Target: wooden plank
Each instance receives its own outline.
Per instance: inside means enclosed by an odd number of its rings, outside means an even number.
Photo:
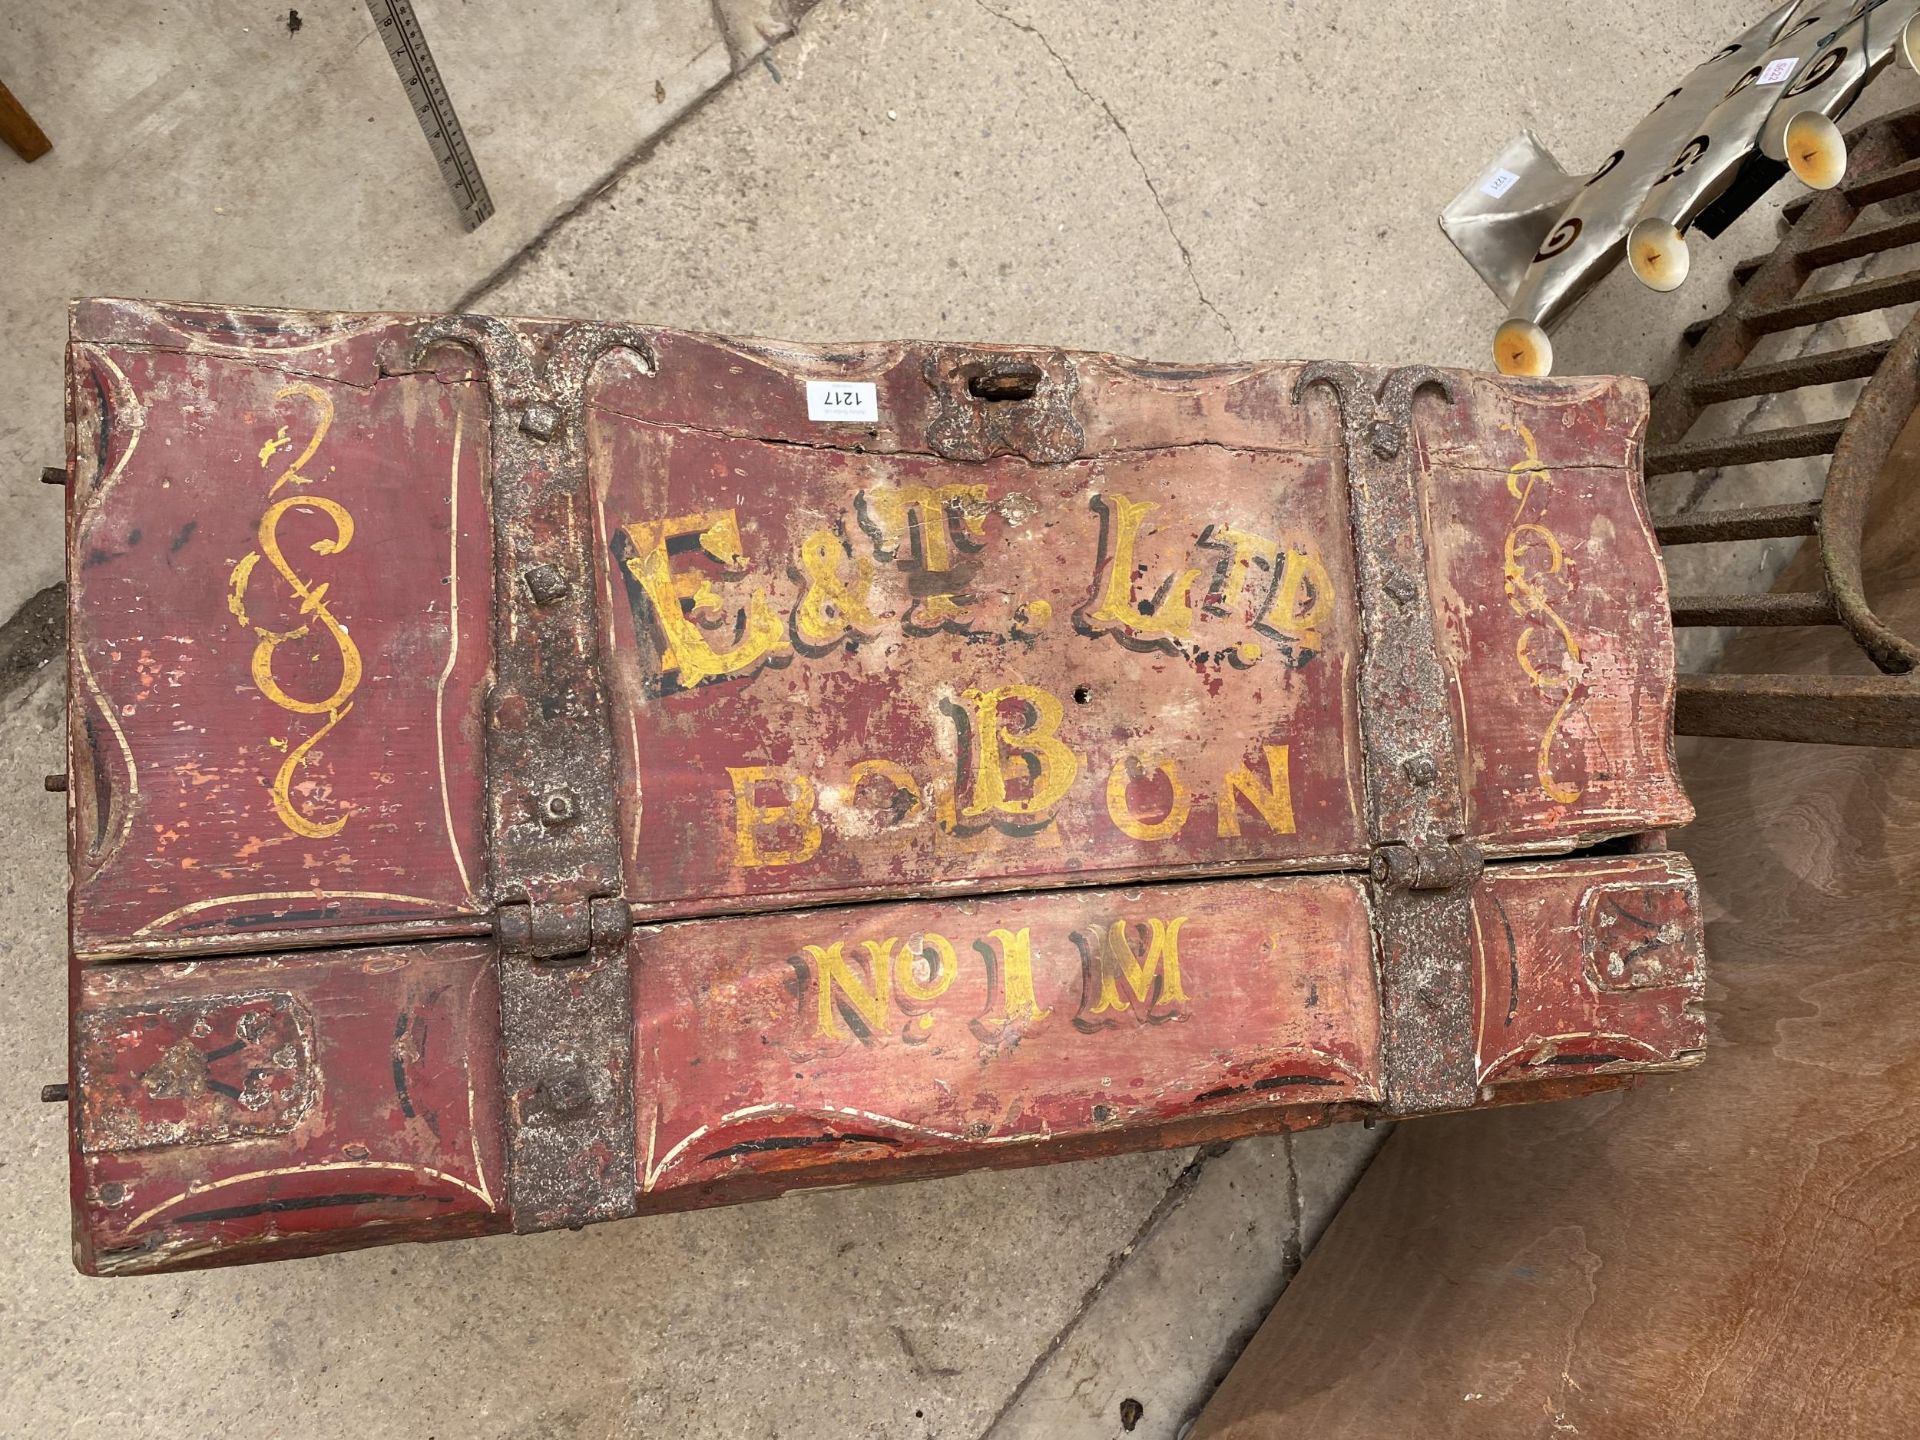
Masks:
[[[1645,398],[1636,390],[1597,380],[1573,381],[1557,393],[1510,392],[1478,376],[1469,403],[1433,420],[1426,481],[1431,570],[1442,660],[1451,680],[1464,745],[1469,831],[1492,854],[1565,845],[1568,836],[1683,823],[1693,812],[1672,767],[1666,715],[1649,725],[1649,708],[1670,706],[1674,662],[1663,569],[1655,546],[1643,543],[1652,526],[1638,478]],[[1633,437],[1624,451],[1599,439],[1603,434]]]
[[[52,147],[49,139],[4,83],[0,83],[0,136],[23,161],[32,162],[49,152]]]
[[[643,920],[890,896],[1363,864],[1353,549],[1334,407],[1294,400],[1294,363],[1173,370],[1095,354],[903,345],[824,349],[645,331],[652,373],[633,355],[603,361],[588,393],[599,609],[615,685],[629,904]],[[79,302],[71,347],[72,789],[76,951],[86,960],[482,932],[487,923],[477,746],[492,622],[485,504],[486,410],[471,357],[450,347],[414,354],[417,319]],[[1430,520],[1429,586],[1467,758],[1469,836],[1494,855],[1537,851],[1685,820],[1667,749],[1671,659],[1663,580],[1636,481],[1646,396],[1637,382],[1459,376],[1454,406],[1422,402],[1414,423]],[[851,425],[808,418],[806,380],[873,383],[878,420]],[[565,326],[516,322],[549,346]]]
[[[921,1163],[1019,1164],[1063,1154],[1097,1153],[1318,1123],[1380,1098],[1379,1018],[1363,888],[1352,878],[1324,876],[1057,893],[961,903],[890,905],[669,925],[635,946],[636,1010],[640,1020],[647,1185],[656,1198],[690,1186],[720,1197],[914,1172]],[[1701,971],[1689,870],[1674,856],[1650,855],[1508,867],[1489,871],[1476,888],[1475,1042],[1483,1100],[1526,1098],[1570,1080],[1689,1065],[1699,1059]],[[1611,957],[1633,950],[1635,971],[1608,976]]]
[[[1364,886],[1353,876],[1311,876],[830,909],[666,925],[634,945],[644,1188],[657,1198],[701,1187],[719,1195],[914,1173],[919,1162],[964,1156],[967,1165],[1031,1163],[1053,1147],[1135,1148],[1130,1139],[1169,1123],[1294,1107],[1300,1112],[1380,1099],[1379,1019]]]
[[[1189,445],[1042,469],[1011,458],[958,467],[932,458],[864,457],[630,425],[611,435],[602,520],[621,568],[611,603],[625,785],[645,793],[644,811],[631,816],[628,887],[645,915],[679,915],[935,888],[1042,883],[1070,868],[1086,881],[1255,865],[1355,865],[1367,849],[1357,806],[1359,737],[1348,675],[1358,645],[1343,491],[1332,459]],[[759,654],[691,689],[675,678],[692,660],[666,653],[660,606],[634,573],[669,570],[666,539],[633,545],[697,517],[737,537],[747,562],[734,570],[692,551],[670,569],[720,592],[725,636],[744,605],[774,617]],[[1235,560],[1226,534],[1276,557],[1270,569]]]
[[[490,538],[484,522],[485,411],[476,398],[423,374],[378,379],[377,351],[391,324],[267,332],[230,314],[197,318],[247,339],[252,363],[212,360],[175,332],[168,346],[92,340],[81,310],[70,357],[72,512],[69,535],[70,848],[74,874],[73,945],[82,957],[378,938],[486,929],[480,769],[473,748],[487,666]]]
[[[753,428],[716,400],[698,430],[677,417],[688,402],[648,378],[611,377],[596,409],[639,424],[599,429],[607,463],[601,525],[617,562],[607,598],[628,784],[646,790],[651,818],[631,816],[629,895],[643,915],[679,915],[941,889],[1053,883],[1070,867],[1082,880],[1350,862],[1365,848],[1356,796],[1358,731],[1348,688],[1357,653],[1349,544],[1332,427],[1290,399],[1297,366],[1183,372],[1187,413],[1166,411],[1169,386],[1109,357],[1073,357],[1089,412],[1111,425],[1115,451],[1047,468],[1004,459],[955,468],[841,450],[716,440]],[[1671,661],[1661,572],[1633,475],[1645,397],[1620,381],[1565,382],[1540,390],[1462,375],[1456,410],[1419,412],[1443,657],[1468,729],[1471,834],[1495,852],[1678,821],[1689,814],[1644,699],[1669,693]],[[650,563],[710,587],[721,637],[745,634],[752,605],[764,605],[763,641],[731,651],[733,671],[682,684],[662,628],[674,619],[636,577],[648,562],[631,544],[705,516],[743,558],[733,570],[684,541],[685,563]],[[783,417],[795,408],[796,383],[750,352],[714,357],[662,336],[661,372],[706,373]],[[832,579],[860,575],[867,633],[824,621],[833,638],[809,648],[797,631],[817,584],[805,554],[829,557]],[[1278,828],[1247,803],[1249,779],[1266,784],[1286,768],[1291,814]],[[924,410],[927,380],[893,367],[879,392]],[[1004,796],[980,774],[990,751],[1032,774]],[[940,474],[977,493],[921,513],[900,497],[937,494]],[[906,546],[903,514],[923,528],[925,550]],[[1514,657],[1524,632],[1534,679]]]
[[[1737,741],[1693,744],[1684,771],[1703,818],[1684,835],[1710,908],[1715,971],[1711,1060],[1697,1076],[1544,1110],[1452,1116],[1400,1128],[1200,1418],[1195,1440],[1412,1434],[1480,1440],[1504,1437],[1681,1435],[1746,1440],[1909,1434],[1920,1408],[1920,1283],[1910,1259],[1920,1247],[1920,1028],[1920,975],[1907,959],[1920,905],[1911,875],[1920,858],[1920,754]],[[1908,634],[1920,627],[1920,578],[1911,561],[1920,537],[1920,436],[1911,425],[1896,450],[1867,532],[1867,582],[1885,618]],[[1869,668],[1839,632],[1746,632],[1729,649],[1732,670],[1859,673]],[[1804,553],[1781,578],[1783,588],[1807,585],[1818,569]]]
[[[1361,1117],[1381,1098],[1380,1025],[1366,887],[1357,877],[1325,874],[831,908],[643,926],[632,938],[638,1210],[659,1211],[761,1198],[799,1187],[885,1181],[1205,1142]],[[497,993],[487,945],[467,942],[166,965],[87,966],[77,1009],[75,1194],[83,1266],[116,1274],[506,1229],[512,1208],[500,1178]],[[1475,1046],[1481,1103],[1504,1104],[1576,1094],[1699,1061],[1703,978],[1691,872],[1676,855],[1564,859],[1488,870],[1475,890]]]
[[[108,1274],[238,1263],[400,1241],[490,1233],[508,1228],[501,1140],[502,1103],[496,1064],[498,998],[490,943],[455,942],[171,964],[100,965],[80,971],[72,1039],[76,1264],[87,1273]]]

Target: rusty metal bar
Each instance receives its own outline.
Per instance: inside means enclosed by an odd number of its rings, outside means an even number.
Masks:
[[[1757,463],[1832,453],[1845,427],[1845,420],[1831,420],[1649,450],[1645,460],[1645,473],[1648,477],[1717,467]]]
[[[1848,197],[1844,186],[1809,197],[1808,203],[1790,211],[1796,219],[1776,252],[1756,270],[1721,315],[1687,328],[1683,336],[1691,347],[1657,397],[1649,419],[1648,444],[1650,451],[1679,444],[1705,407],[1694,395],[1694,388],[1707,377],[1733,370],[1743,362],[1762,333],[1748,322],[1754,312],[1790,302],[1800,291],[1807,276],[1799,256],[1809,248],[1841,239],[1851,229],[1860,209]],[[1910,134],[1919,118],[1915,112],[1899,112],[1863,126],[1849,137],[1849,161],[1857,172],[1869,176],[1904,163],[1911,156]]]
[[[1675,713],[1676,730],[1682,734],[1808,743],[1920,748],[1920,685],[1911,680],[1884,676],[1712,675],[1679,676]]]
[[[1920,159],[1898,164],[1875,169],[1838,188],[1837,192],[1856,209],[1920,190]],[[1820,197],[1816,195],[1802,195],[1786,203],[1781,211],[1788,224],[1795,224]],[[1883,126],[1897,119],[1911,119],[1912,111],[1886,117]]]
[[[1747,324],[1760,334],[1772,333],[1920,301],[1920,269],[1886,277],[1864,281],[1754,310],[1746,318]]]
[[[1894,344],[1888,358],[1860,396],[1834,454],[1824,490],[1821,554],[1828,590],[1835,599],[1840,620],[1882,672],[1905,673],[1920,666],[1920,650],[1878,619],[1867,602],[1862,575],[1862,546],[1871,494],[1892,454],[1897,439],[1920,404],[1920,321],[1910,322]]]
[[[1920,216],[1911,216],[1852,230],[1836,240],[1808,247],[1801,255],[1801,263],[1811,270],[1865,257],[1920,242]]]
[[[1461,741],[1448,700],[1423,560],[1427,545],[1412,438],[1415,396],[1427,393],[1451,406],[1455,392],[1446,375],[1426,367],[1401,367],[1378,380],[1351,365],[1320,361],[1303,368],[1294,387],[1296,405],[1318,386],[1330,392],[1341,421],[1363,638],[1358,676],[1376,951],[1381,982],[1381,1063],[1387,1091],[1384,1113],[1396,1115],[1470,1107],[1479,1088],[1473,1056],[1473,881],[1481,871],[1481,852],[1459,839],[1466,832]]]
[[[1772,363],[1747,366],[1705,377],[1694,383],[1692,398],[1703,406],[1806,387],[1870,377],[1892,347],[1891,339],[1821,352]]]
[[[1833,458],[1819,503],[1755,506],[1670,518],[1655,525],[1662,544],[1670,545],[1816,534],[1825,575],[1825,591],[1736,596],[1678,595],[1671,601],[1675,626],[1843,625],[1883,671],[1904,672],[1920,664],[1920,651],[1882,624],[1867,605],[1861,581],[1861,549],[1868,499],[1905,424],[1920,406],[1920,321],[1892,341],[1742,369],[1742,363],[1762,335],[1920,300],[1920,270],[1803,297],[1801,289],[1812,270],[1920,242],[1920,214],[1853,230],[1862,206],[1920,190],[1920,106],[1864,125],[1848,139],[1856,179],[1834,190],[1799,198],[1784,208],[1788,228],[1776,250],[1735,267],[1735,294],[1722,314],[1687,326],[1683,339],[1691,348],[1655,399],[1649,430],[1647,475],[1832,452]],[[1920,682],[1905,679],[1791,675],[1684,675],[1679,678],[1675,727],[1683,733],[1806,742],[1920,747]],[[1724,440],[1687,443],[1687,436],[1708,404],[1871,375],[1849,419]]]
[[[488,482],[494,533],[494,671],[485,724],[489,888],[495,903],[500,1015],[500,1076],[506,1099],[509,1199],[517,1232],[570,1227],[635,1213],[637,1165],[633,1102],[633,1004],[611,711],[591,559],[577,539],[590,525],[586,401],[595,365],[616,349],[648,375],[656,372],[650,339],[633,327],[584,325],[535,329],[475,314],[433,321],[416,332],[412,365],[438,345],[460,346],[481,362],[488,393],[491,437]]]
[[[1764,254],[1747,256],[1736,262],[1729,274],[1729,292],[1736,294],[1768,259],[1772,258],[1772,251]],[[1689,328],[1696,326],[1703,330],[1712,322],[1713,316],[1708,316],[1694,322]],[[1803,269],[1811,268],[1804,257],[1799,257],[1798,262]]]
[[[1811,535],[1817,531],[1821,507],[1818,501],[1802,503],[1734,508],[1655,520],[1655,533],[1662,546],[1672,546]]]
[[[1858,179],[1845,183],[1842,187],[1848,200],[1858,208],[1908,194],[1920,189],[1920,158],[1867,174]]]
[[[1836,240],[1810,246],[1797,254],[1798,263],[1807,272],[1920,242],[1920,215],[1851,230]],[[1771,255],[1749,256],[1735,264],[1732,274],[1734,284],[1744,284]]]
[[[1675,627],[1815,626],[1837,624],[1838,617],[1832,597],[1825,592],[1771,592],[1747,595],[1676,595],[1670,601]]]

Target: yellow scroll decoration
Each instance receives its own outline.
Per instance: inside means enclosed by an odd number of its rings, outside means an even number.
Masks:
[[[1548,597],[1549,577],[1562,576],[1558,586],[1566,588],[1564,550],[1557,536],[1545,524],[1526,518],[1537,489],[1552,483],[1552,475],[1540,462],[1535,437],[1524,424],[1516,423],[1500,427],[1519,435],[1528,457],[1509,468],[1507,486],[1517,504],[1504,544],[1505,591],[1514,613],[1528,622],[1517,637],[1515,652],[1518,666],[1538,691],[1550,696],[1558,693],[1562,697],[1542,733],[1537,754],[1537,775],[1543,792],[1560,805],[1578,801],[1582,788],[1556,780],[1552,768],[1552,751],[1562,723],[1574,704],[1583,674],[1579,643]],[[1557,644],[1560,653],[1548,661],[1536,658],[1536,642],[1548,639]]]
[[[343,552],[353,540],[354,520],[345,507],[326,497],[296,492],[269,505],[256,527],[258,549],[243,556],[230,573],[228,606],[239,626],[252,630],[257,638],[251,661],[251,675],[256,688],[273,704],[296,715],[327,716],[324,724],[288,751],[270,786],[271,803],[280,820],[294,833],[313,839],[329,838],[344,829],[350,810],[327,822],[316,821],[299,811],[292,798],[292,783],[314,748],[351,710],[350,698],[361,682],[363,667],[357,646],[327,606],[328,584],[313,584],[299,574],[284,555],[277,529],[288,511],[301,510],[324,516],[332,524],[332,533],[307,547],[323,557]],[[273,669],[278,647],[310,636],[317,622],[338,653],[339,678],[332,691],[320,700],[303,699],[283,688]],[[308,487],[313,481],[301,469],[313,458],[331,425],[335,408],[328,394],[311,384],[296,381],[276,391],[275,400],[297,397],[316,407],[314,430],[297,457],[277,475],[268,490],[269,498],[284,486]],[[248,587],[262,558],[288,587],[304,622],[291,630],[277,631],[253,622],[247,610]],[[279,450],[293,448],[284,425],[275,437],[262,445],[258,457],[264,469]]]

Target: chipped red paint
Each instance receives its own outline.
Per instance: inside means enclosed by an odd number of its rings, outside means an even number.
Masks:
[[[192,964],[146,963],[84,967],[78,980],[73,1187],[76,1260],[89,1273],[116,1274],[283,1257],[390,1242],[486,1233],[506,1228],[497,1064],[498,1000],[490,943],[444,942],[220,959]]]
[[[1675,854],[1651,854],[1495,868],[1473,897],[1479,995],[1475,1050],[1482,1084],[1523,1084],[1557,1073],[1606,1073],[1703,1053],[1707,1031],[1699,1007],[1704,997],[1704,960],[1695,879],[1685,860]],[[1553,954],[1554,982],[1528,983],[1527,971],[1533,955]]]
[[[645,918],[814,901],[834,896],[1020,886],[1070,874],[1082,881],[1261,865],[1354,865],[1366,850],[1354,799],[1358,781],[1350,666],[1355,644],[1351,572],[1343,548],[1344,504],[1332,463],[1197,447],[1043,469],[1004,459],[967,468],[964,483],[984,489],[982,538],[968,549],[949,539],[946,569],[913,566],[903,534],[896,563],[880,565],[867,598],[876,622],[857,647],[838,644],[692,690],[659,691],[659,646],[648,598],[625,572],[609,585],[623,784],[645,798],[630,820],[628,889]],[[603,517],[687,515],[713,509],[716,484],[737,518],[752,577],[722,588],[764,596],[774,614],[793,614],[806,586],[786,564],[812,534],[828,534],[842,555],[875,549],[861,514],[877,492],[935,493],[955,467],[926,458],[818,452],[660,429],[605,426]],[[1094,499],[1118,496],[1171,518],[1192,493],[1214,497],[1203,520],[1155,522],[1135,552],[1152,577],[1197,569],[1206,580],[1223,554],[1197,544],[1207,527],[1260,534],[1319,556],[1331,602],[1314,645],[1271,638],[1251,623],[1268,597],[1252,578],[1217,618],[1197,602],[1193,644],[1157,646],[1085,633],[1103,526]],[[957,748],[979,715],[964,696],[1019,686],[1043,692],[1060,710],[1054,737],[1072,753],[1076,775],[1046,826],[1002,809],[968,817],[979,780]],[[750,767],[770,772],[755,800],[810,785],[823,835],[812,859],[788,865],[738,864],[737,794],[729,771]],[[1174,763],[1191,803],[1178,833],[1147,843],[1123,833],[1110,814],[1109,778],[1131,755]],[[1293,828],[1277,832],[1245,804],[1227,816],[1226,776],[1243,769],[1264,783],[1267,746],[1287,748]],[[1164,770],[1123,771],[1129,815],[1164,822],[1174,801]],[[914,616],[942,595],[964,596],[965,618],[916,625]],[[792,826],[767,824],[766,851],[793,850]],[[1258,660],[1237,664],[1234,645],[1262,646]],[[854,783],[863,760],[890,767]],[[616,535],[613,555],[624,564],[631,553]],[[1026,716],[1002,720],[1024,732]]]
[[[483,732],[503,583],[531,625],[573,612],[566,576],[499,560],[488,426],[513,422],[530,457],[568,425],[455,347],[420,347],[421,318],[236,312],[96,300],[75,306],[70,354],[70,845],[73,867],[75,1204],[82,1267],[110,1274],[509,1229],[573,1214],[513,1166],[536,1112],[621,1118],[618,1144],[571,1133],[634,1191],[601,1211],[673,1209],[827,1185],[1203,1141],[1379,1113],[1389,1097],[1377,948],[1384,881],[1369,881],[1368,769],[1432,781],[1366,748],[1358,579],[1339,409],[1295,400],[1298,364],[1172,369],[1092,354],[904,344],[822,349],[636,329],[582,381],[591,526],[578,522],[611,697],[617,828],[624,894],[633,1018],[599,1006],[633,1049],[631,1095],[608,1107],[545,1063],[535,1025],[514,1106],[505,1104],[495,897],[532,899],[514,983],[544,996],[542,925],[585,923],[586,871],[499,874],[497,821],[576,839],[578,787],[522,773]],[[1484,1104],[1575,1093],[1699,1059],[1700,923],[1685,862],[1663,853],[1525,860],[1689,819],[1670,759],[1672,651],[1662,574],[1638,492],[1645,391],[1630,380],[1516,381],[1454,373],[1381,459],[1414,467],[1441,684],[1457,742],[1460,830],[1493,863],[1459,872],[1472,915],[1470,1019],[1450,1057]],[[874,384],[879,420],[850,426],[807,418],[805,378]],[[499,335],[543,364],[567,326],[515,321]]]
[[[1299,876],[801,911],[643,927],[631,937],[638,1053],[638,1211],[660,1211],[764,1197],[790,1189],[1009,1165],[1309,1127],[1365,1114],[1380,1097],[1378,1014],[1365,887],[1350,876]],[[92,967],[85,971],[87,1030],[160,1032],[114,1074],[84,1068],[76,1189],[83,1265],[109,1273],[266,1258],[396,1240],[484,1233],[509,1226],[501,1168],[493,979],[486,946],[457,943],[169,965]],[[1533,1099],[1697,1059],[1705,1037],[1692,875],[1678,856],[1659,854],[1544,862],[1488,871],[1474,890],[1476,1051],[1488,1102]],[[306,1014],[317,1047],[292,1068],[316,1090],[296,1116],[216,1137],[211,1125],[254,1120],[236,1098],[200,1091],[206,1122],[194,1136],[109,1133],[131,1111],[151,1126],[157,1111],[128,1088],[175,1075],[241,1076],[224,1023],[182,1044],[195,1019],[234,994]],[[1122,924],[1139,959],[1178,920],[1177,979],[1169,983],[1166,949],[1143,997],[1110,968],[1119,1005],[1100,1012],[1101,944]],[[855,1003],[838,982],[823,1034],[816,950],[849,956]],[[1004,945],[1024,931],[1032,965],[1031,1004],[1010,1003]],[[874,984],[870,941],[893,962],[883,1027],[859,1023]],[[1635,968],[1607,979],[1608,943],[1625,940]]]
[[[459,388],[411,375],[376,382],[377,326],[332,343],[290,342],[260,365],[191,354],[177,331],[164,347],[87,339],[89,307],[80,308],[70,370],[75,508],[70,535],[70,712],[74,949],[84,956],[237,948],[235,934],[311,932],[309,940],[463,928],[485,912],[480,773],[473,760],[488,654],[485,620],[490,550],[485,514],[485,411]],[[263,532],[345,631],[363,666],[334,726],[290,780],[289,797],[316,828],[345,824],[324,839],[299,834],[276,815],[270,789],[280,767],[328,718],[278,705],[251,678],[261,631],[310,633],[275,647],[272,672],[287,698],[310,704],[341,688],[341,648],[262,553]],[[335,513],[298,505],[263,523],[278,502],[298,495],[339,507]],[[291,482],[280,479],[326,418],[325,433]],[[334,554],[314,551],[338,541],[334,513],[349,516],[350,538]],[[456,629],[452,603],[461,586],[473,619]],[[250,563],[235,614],[234,570]]]
[[[1610,380],[1566,380],[1551,396],[1517,395],[1483,380],[1466,406],[1420,412],[1427,447],[1430,561],[1442,658],[1453,679],[1456,720],[1465,738],[1468,829],[1494,853],[1531,843],[1559,847],[1568,833],[1681,823],[1653,817],[1692,815],[1671,760],[1673,642],[1661,565],[1638,478],[1646,410],[1645,393]],[[1567,667],[1567,645],[1578,648],[1578,683],[1569,689],[1534,684],[1518,657],[1549,678]],[[1559,800],[1542,785],[1541,737],[1563,704],[1567,706],[1544,757],[1548,777],[1578,797]]]
[[[795,1182],[883,1168],[898,1157],[1007,1151],[1144,1130],[1199,1116],[1379,1099],[1377,1012],[1364,888],[1350,875],[1170,885],[818,910],[661,926],[636,935],[633,951],[640,1064],[642,1189],[657,1193],[765,1171]],[[736,1050],[737,1034],[765,1037],[755,1053]]]

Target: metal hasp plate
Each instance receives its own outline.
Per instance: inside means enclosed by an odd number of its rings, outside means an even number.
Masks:
[[[1639,384],[1282,362],[1180,369],[1062,350],[896,343],[826,348],[557,321],[247,312],[94,300],[75,305],[69,357],[69,822],[73,1019],[69,1087],[77,1257],[90,1273],[132,1273],[593,1221],[781,1194],[1589,1092],[1701,1058],[1702,938],[1692,875],[1661,834],[1691,816],[1672,767],[1669,605],[1639,483],[1646,396]]]

